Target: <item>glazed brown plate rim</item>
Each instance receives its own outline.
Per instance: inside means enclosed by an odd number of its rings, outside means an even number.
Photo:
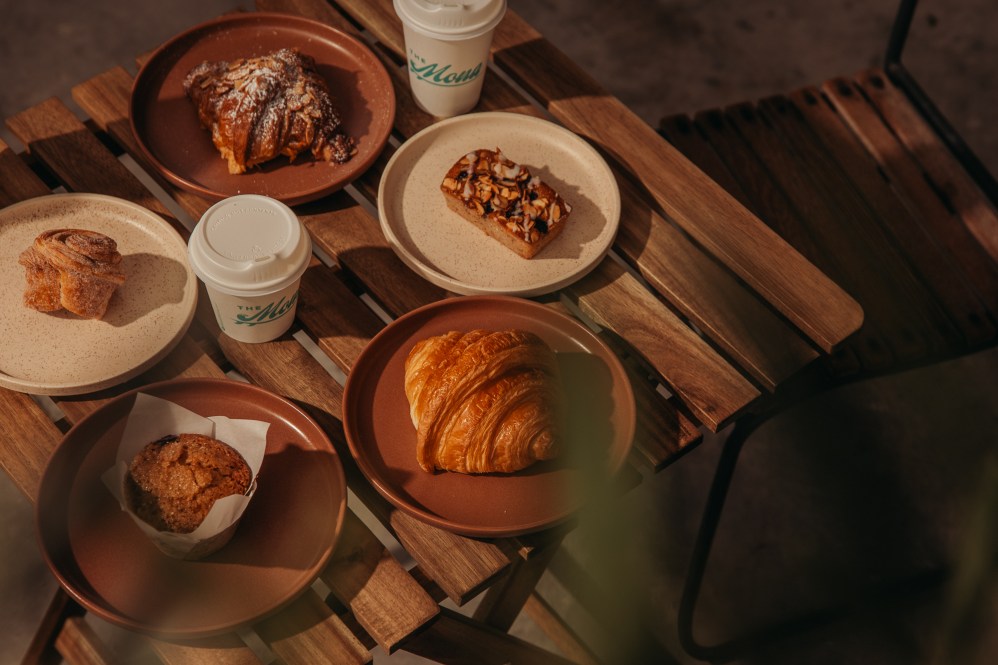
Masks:
[[[362,175],[380,155],[392,131],[396,107],[395,96],[390,77],[379,59],[362,40],[337,28],[308,18],[275,12],[248,12],[222,16],[202,22],[176,35],[159,46],[142,65],[133,82],[129,102],[129,122],[132,134],[143,156],[153,168],[178,187],[214,200],[247,193],[266,195],[292,205],[309,202],[335,192]],[[351,110],[358,106],[371,107],[362,131],[352,128],[359,152],[343,164],[314,162],[310,156],[300,156],[290,164],[287,157],[280,156],[241,175],[228,175],[224,160],[212,144],[209,130],[196,126],[195,106],[184,96],[180,85],[168,92],[184,97],[181,107],[155,128],[149,118],[157,113],[164,82],[186,72],[191,62],[181,68],[180,62],[202,52],[210,54],[194,60],[232,59],[262,54],[270,48],[227,44],[218,36],[237,35],[242,31],[265,29],[274,32],[265,39],[298,49],[315,58],[319,68],[335,68],[343,64],[358,66],[368,78],[363,87],[331,87],[335,102],[344,114],[344,126],[352,125]],[[162,146],[157,150],[154,144],[162,142],[167,134],[171,143],[178,138],[197,142],[188,147],[196,153],[182,160],[180,168],[175,164],[180,158],[174,155],[164,163]],[[324,177],[320,169],[328,170],[328,177]]]
[[[426,523],[460,535],[476,537],[503,537],[527,534],[561,524],[576,514],[583,501],[558,499],[549,505],[530,500],[536,496],[554,496],[544,485],[557,482],[562,471],[543,461],[514,474],[488,474],[477,476],[445,472],[427,474],[415,463],[415,433],[411,421],[401,384],[402,343],[439,333],[456,321],[455,329],[468,330],[479,327],[498,330],[500,325],[482,325],[483,321],[508,322],[541,335],[558,353],[576,348],[601,366],[609,376],[614,406],[612,435],[596,481],[608,482],[624,463],[632,445],[636,418],[636,407],[629,378],[618,358],[596,335],[576,319],[535,302],[507,295],[456,296],[420,307],[388,324],[365,348],[349,373],[343,399],[343,423],[348,446],[362,473],[387,500],[406,513]],[[484,492],[494,503],[504,498],[522,503],[520,510],[507,519],[491,508],[486,522],[475,515],[474,498]],[[380,436],[371,429],[378,427],[398,428],[392,437]],[[453,490],[461,497],[453,499],[441,498]],[[512,496],[517,487],[524,489],[522,496]],[[410,479],[408,483],[397,480],[400,475]],[[388,392],[395,392],[394,397],[380,397]]]
[[[135,631],[171,638],[197,638],[221,634],[257,621],[289,604],[312,584],[331,557],[346,516],[346,483],[342,465],[328,436],[312,418],[290,400],[254,385],[230,379],[194,378],[163,381],[136,388],[115,397],[75,424],[65,435],[51,456],[40,480],[35,511],[36,533],[43,559],[66,592],[88,610],[110,622]],[[230,543],[201,561],[179,561],[159,552],[124,512],[98,478],[103,466],[112,462],[123,420],[139,391],[173,401],[201,415],[222,415],[271,421],[266,455],[260,471],[258,489]],[[181,616],[195,608],[197,619],[145,617],[154,612],[132,595],[176,585],[193,587],[177,591],[169,610]],[[296,482],[306,473],[303,485],[331,498],[326,507],[303,499],[300,490],[285,489],[280,479],[287,479],[294,465]],[[322,454],[307,464],[288,464],[312,453]],[[290,535],[289,529],[298,534],[293,543],[273,542]],[[228,413],[207,412],[228,404]],[[304,521],[310,525],[306,534],[301,531]]]

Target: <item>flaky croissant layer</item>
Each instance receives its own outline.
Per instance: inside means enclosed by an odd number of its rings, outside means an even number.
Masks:
[[[555,354],[536,334],[520,330],[497,331],[475,330],[467,333],[453,331],[418,342],[411,350],[405,364],[405,392],[410,404],[410,415],[417,432],[417,460],[421,468],[429,472],[439,469],[464,473],[512,472],[556,456],[558,447],[557,414],[559,402]]]
[[[183,82],[185,93],[196,104],[201,125],[210,128],[214,145],[226,160],[229,173],[239,174],[256,165],[284,155],[293,160],[299,153],[311,153],[316,159],[341,163],[347,161],[357,151],[353,140],[345,134],[340,117],[325,80],[318,74],[314,59],[293,49],[285,48],[263,56],[225,61],[203,62],[192,69]]]

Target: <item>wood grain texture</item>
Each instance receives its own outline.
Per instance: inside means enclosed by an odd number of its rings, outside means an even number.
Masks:
[[[892,128],[885,124],[877,109],[871,105],[854,81],[838,77],[823,84],[821,89],[891,182],[894,190],[904,205],[926,225],[926,230],[966,273],[977,294],[993,316],[998,310],[998,265],[984,250],[958,216],[949,207],[917,162],[913,159]],[[894,118],[896,124],[900,118]]]
[[[517,559],[503,577],[488,589],[473,614],[474,619],[492,627],[508,632],[530,596],[561,543],[560,537],[539,551],[532,552],[531,557]]]
[[[442,609],[441,614],[435,622],[405,645],[406,650],[439,663],[453,665],[504,665],[510,663],[521,665],[570,665],[571,661],[493,628],[484,625],[451,610]]]
[[[307,206],[297,212],[318,246],[344,268],[361,280],[369,294],[391,315],[398,316],[417,307],[447,297],[446,291],[430,283],[407,267],[392,250],[375,220],[353,200],[335,202],[322,210],[314,210]]]
[[[872,212],[874,222],[883,225],[890,235],[890,243],[903,252],[920,281],[959,331],[961,336],[973,347],[995,337],[996,331],[982,302],[978,299],[960,266],[940,249],[928,232],[921,211],[913,212],[899,199],[873,158],[815,87],[790,93],[789,100],[833,156]],[[940,327],[938,332],[951,345],[955,344],[948,329]]]
[[[435,617],[439,610],[438,605],[402,567],[352,511],[348,511],[341,538],[330,562],[321,575],[339,601],[351,610],[361,625],[387,653],[393,652],[401,643]]]
[[[3,176],[0,180],[0,208],[5,207],[17,202],[30,198],[46,195],[52,193],[49,189],[6,143],[0,140],[0,172]]]
[[[998,262],[998,212],[938,136],[921,117],[905,96],[881,70],[862,71],[855,78],[887,123],[921,166],[939,194],[945,197],[950,207],[956,211],[964,223],[993,261]]]
[[[728,121],[744,139],[780,190],[784,193],[799,223],[814,241],[811,259],[818,262],[863,304],[867,314],[864,324],[864,343],[856,347],[866,368],[877,369],[889,366],[897,356],[915,358],[924,353],[928,343],[916,333],[917,327],[906,321],[905,304],[879,288],[878,269],[872,251],[862,243],[856,243],[844,229],[854,230],[863,236],[862,225],[850,214],[855,211],[842,208],[834,195],[823,189],[814,172],[809,170],[806,151],[792,150],[782,135],[773,130],[765,115],[761,116],[752,105],[745,103],[729,109],[725,115]],[[907,343],[896,348],[890,345],[891,330],[908,329],[903,339]]]
[[[282,612],[255,625],[254,629],[276,655],[287,663],[334,663],[346,665],[359,665],[373,662],[373,656],[313,590],[309,589]]]
[[[74,99],[89,115],[92,121],[112,138],[162,187],[177,201],[187,214],[196,219],[211,205],[212,201],[176,187],[150,165],[138,147],[135,137],[131,130],[128,118],[128,108],[132,78],[122,67],[115,67],[73,87],[72,94]],[[184,228],[180,234],[186,238],[189,234]]]
[[[696,112],[693,122],[697,130],[686,137],[687,142],[705,141],[709,146],[692,154],[715,154],[718,159],[705,161],[701,166],[711,177],[719,176],[736,180],[752,211],[807,256],[812,258],[819,255],[815,240],[798,220],[797,214],[784,193],[769,176],[765,167],[721,110]],[[867,332],[865,326],[847,343],[835,351],[829,360],[837,374],[850,374],[859,370],[860,362],[853,348]],[[890,361],[885,350],[881,355],[883,365]]]
[[[827,244],[830,235],[845,240],[843,244],[854,254],[856,263],[865,263],[876,276],[880,289],[896,311],[896,322],[890,329],[892,334],[888,341],[899,357],[904,358],[929,356],[946,346],[946,337],[953,337],[954,331],[937,304],[917,278],[865,198],[846,173],[847,165],[838,162],[807,125],[798,110],[783,97],[774,97],[759,102],[759,109],[797,156],[797,161],[811,176],[816,192],[828,207],[834,203],[839,225],[821,236]],[[876,303],[861,301],[869,308],[879,307]]]
[[[621,102],[602,89],[579,67],[511,11],[497,29],[492,51],[497,63],[565,125],[603,149],[611,160],[639,178],[667,218],[677,224],[720,261],[752,287],[825,350],[830,351],[860,327],[863,311],[846,293],[679,153]],[[536,62],[546,62],[546,67],[538,68]]]
[[[151,640],[151,646],[164,665],[259,665],[261,662],[254,653],[236,634],[232,633],[189,643],[175,641]]]
[[[85,126],[61,101],[51,98],[8,119],[7,124],[11,131],[71,190],[85,192],[98,192],[133,201],[160,215],[183,235],[187,230],[139,181]]]
[[[83,617],[70,617],[65,622],[55,642],[56,649],[62,655],[66,662],[72,665],[110,665],[116,661],[114,655],[103,643]]]
[[[605,260],[597,269],[565,290],[583,312],[598,324],[612,330],[619,325],[625,330],[628,343],[640,351],[646,361],[668,379],[670,390],[679,395],[701,422],[715,432],[743,412],[761,393],[718,354],[709,347],[619,265]]]
[[[36,498],[41,477],[48,459],[63,435],[43,410],[28,395],[0,388],[0,435],[3,441],[0,445],[3,451],[0,460],[3,469],[22,493],[33,503]]]

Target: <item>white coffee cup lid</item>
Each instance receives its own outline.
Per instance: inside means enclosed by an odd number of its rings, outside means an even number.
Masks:
[[[188,243],[188,255],[192,269],[202,280],[217,290],[234,295],[261,295],[282,289],[299,278],[307,267],[311,254],[311,240],[293,211],[280,201],[261,195],[238,195],[220,201],[209,208],[193,230]]]
[[[409,27],[430,37],[445,40],[455,40],[475,37],[490,31],[500,22],[506,12],[506,0],[393,0],[394,9],[398,15]]]

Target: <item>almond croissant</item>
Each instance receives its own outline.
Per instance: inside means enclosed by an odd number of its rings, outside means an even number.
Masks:
[[[452,332],[420,341],[410,351],[405,364],[405,392],[410,404],[410,415],[417,432],[417,462],[427,472],[439,469],[467,473],[514,472],[541,460],[551,459],[557,455],[557,412],[559,401],[554,352],[534,333],[518,330],[494,332],[475,330],[467,333]]]
[[[317,72],[313,59],[293,49],[283,49],[260,57],[201,63],[190,71],[184,81],[184,91],[196,105],[201,125],[210,129],[214,145],[227,161],[229,174],[241,174],[251,167],[284,154],[292,160],[299,154],[310,152],[317,160],[345,162],[356,152],[353,140],[344,133],[338,111],[334,105],[326,83]]]

